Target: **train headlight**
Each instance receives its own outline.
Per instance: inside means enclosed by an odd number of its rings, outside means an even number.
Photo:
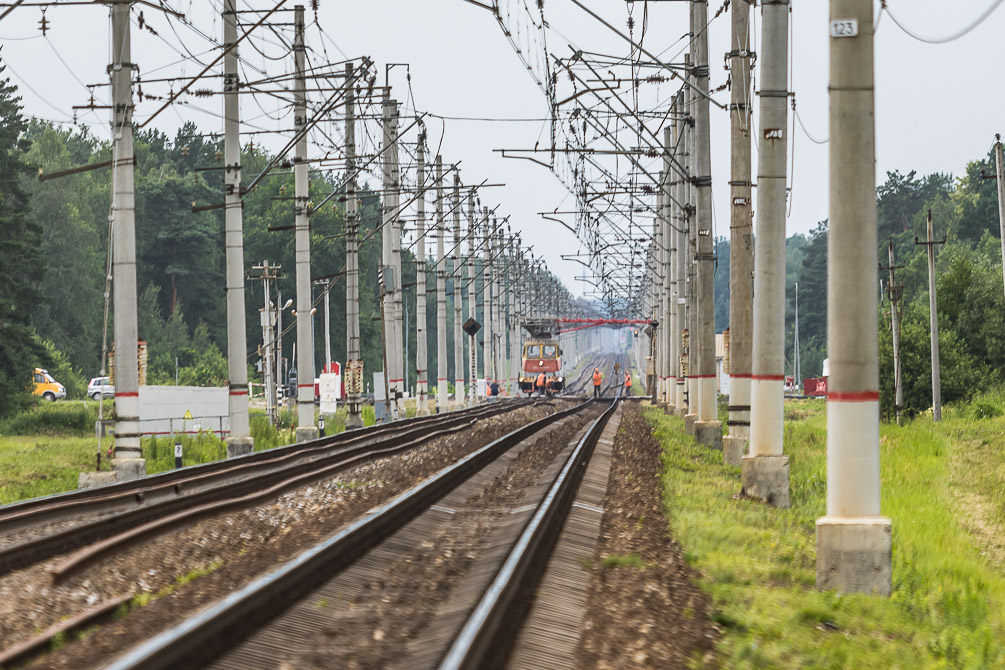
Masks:
[[[543,360],[539,361],[539,366],[542,366],[543,368]]]

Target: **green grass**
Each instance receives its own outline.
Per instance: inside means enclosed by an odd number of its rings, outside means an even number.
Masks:
[[[79,472],[96,470],[98,443],[94,436],[94,425],[97,415],[97,403],[44,403],[0,423],[0,504],[77,489]],[[147,460],[147,474],[154,474],[175,468],[174,444],[179,441],[183,446],[183,465],[188,466],[210,462],[226,458],[226,443],[211,432],[202,434],[144,439],[142,443],[143,455]],[[294,428],[282,426],[292,421],[292,411],[281,416],[279,428],[272,426],[261,411],[251,411],[251,430],[256,452],[294,443]],[[345,430],[345,410],[343,409],[326,425],[325,434],[332,435]],[[101,442],[102,469],[108,469],[107,453],[115,442],[109,436]],[[364,406],[363,411],[364,425],[374,425],[373,408]]]
[[[35,435],[37,436],[0,436],[0,504],[5,504],[19,500],[53,494],[77,488],[79,471],[94,471],[96,463],[97,440],[93,437]],[[106,450],[114,441],[107,437],[103,442],[102,450]]]
[[[601,565],[606,568],[632,568],[639,569],[649,567],[637,553],[631,553],[626,555],[618,554],[607,554],[602,558]]]
[[[819,592],[815,587],[815,519],[824,514],[826,485],[826,423],[824,402],[793,405],[798,420],[786,422],[785,449],[790,458],[791,510],[780,510],[752,501],[732,497],[740,490],[739,469],[722,464],[721,454],[696,445],[683,431],[683,421],[652,408],[645,411],[664,447],[663,477],[670,528],[715,606],[712,617],[724,630],[717,646],[721,668],[1005,668],[1005,574],[988,557],[987,543],[967,525],[969,511],[960,494],[969,491],[986,502],[984,524],[989,538],[1000,537],[1005,519],[1002,502],[1005,480],[1005,419],[977,420],[971,411],[950,409],[940,427],[920,419],[901,428],[886,424],[882,430],[882,509],[893,521],[893,595],[889,598]],[[985,399],[994,406],[1005,406],[1005,396]],[[974,449],[974,442],[984,440],[984,448]]]

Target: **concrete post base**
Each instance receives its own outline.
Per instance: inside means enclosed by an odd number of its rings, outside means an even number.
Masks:
[[[745,454],[748,442],[748,439],[734,436],[725,436],[723,440],[723,456],[725,464],[736,467],[739,467]]]
[[[249,437],[240,438],[234,437],[226,440],[228,458],[249,454],[253,451],[254,442],[253,438]]]
[[[363,427],[363,422],[361,413],[348,412],[346,418],[346,430],[358,429]]]
[[[695,425],[698,418],[698,414],[684,414],[685,424],[685,429],[686,433],[692,436],[695,436]]]
[[[318,430],[316,426],[307,426],[305,427],[297,427],[295,433],[295,441],[299,443],[313,440],[318,438]]]
[[[687,416],[688,412],[687,408],[688,407],[685,406],[681,407],[675,408],[674,413],[675,416],[683,418]]]
[[[142,477],[146,475],[145,459],[141,458],[114,458],[112,461],[112,468],[116,476],[116,481],[126,481]]]
[[[785,510],[790,506],[789,489],[789,460],[787,456],[744,456],[741,465],[742,488],[741,493],[752,498],[760,499],[769,504]]]
[[[98,472],[80,472],[78,478],[78,489],[92,488],[112,484],[117,481],[116,474],[114,471],[102,471]]]
[[[834,590],[844,593],[862,593],[889,596],[891,592],[892,567],[891,544],[892,525],[890,519],[883,517],[822,517],[816,521],[817,535],[817,587],[822,590]]]
[[[716,421],[696,421],[694,425],[694,437],[698,443],[709,447],[716,450],[722,450],[723,446],[723,439],[721,422]]]

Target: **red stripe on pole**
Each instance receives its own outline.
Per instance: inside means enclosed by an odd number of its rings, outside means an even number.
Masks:
[[[230,391],[230,396],[233,396],[248,395],[248,391],[246,390],[234,390]]]
[[[395,383],[402,382],[405,380],[401,379],[391,379],[390,381],[389,379],[389,383]]]
[[[116,392],[114,397],[139,397],[139,392]]]
[[[768,381],[785,381],[785,375],[750,375],[751,380]]]
[[[880,396],[879,391],[849,392],[838,392],[830,391],[827,396],[828,401],[837,402],[878,402]]]
[[[315,384],[311,383],[309,384],[298,384],[298,388],[313,388]]]
[[[730,378],[739,379],[750,379],[754,376],[751,374],[734,374],[730,373]]]

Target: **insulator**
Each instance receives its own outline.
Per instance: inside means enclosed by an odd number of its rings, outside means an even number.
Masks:
[[[213,95],[213,91],[209,89],[198,89],[193,92],[196,97],[209,97]]]
[[[190,154],[190,149],[187,145],[181,147],[180,152],[182,157],[188,157]]]
[[[214,156],[217,161],[219,161],[223,159],[223,153],[221,150],[217,150],[214,152]]]

